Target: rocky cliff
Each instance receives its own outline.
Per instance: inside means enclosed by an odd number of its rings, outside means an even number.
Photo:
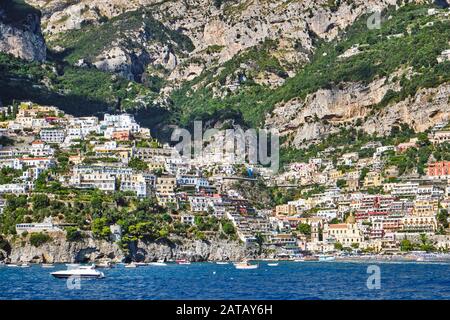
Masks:
[[[152,103],[145,103],[166,110],[161,126],[174,123],[188,126],[192,120],[201,118],[216,126],[228,120],[248,126],[277,128],[295,148],[321,139],[345,126],[355,126],[369,133],[388,134],[393,126],[404,123],[421,132],[448,117],[449,56],[444,54],[450,47],[448,31],[450,20],[446,1],[440,1],[439,12],[431,0],[402,1],[398,0],[367,1],[301,0],[277,0],[270,2],[258,0],[191,0],[187,1],[127,0],[66,1],[62,0],[25,0],[42,12],[42,28],[50,49],[67,65],[116,73],[127,80],[141,83],[152,92],[146,96]],[[4,50],[26,58],[39,60],[46,57],[30,49],[21,49],[20,41],[31,46],[30,33],[2,43],[15,43]],[[367,24],[373,11],[378,13],[375,30]],[[28,30],[40,31],[30,23]]]
[[[366,1],[340,1],[316,0],[294,1],[279,0],[270,2],[255,0],[240,0],[224,1],[202,0],[178,1],[134,0],[128,1],[116,0],[106,1],[102,0],[94,1],[83,0],[75,2],[59,1],[26,0],[43,11],[44,32],[51,43],[56,43],[67,34],[73,34],[73,30],[87,30],[104,25],[114,34],[117,23],[128,20],[131,10],[142,13],[143,9],[166,28],[188,37],[193,45],[193,51],[175,52],[170,50],[176,43],[173,38],[167,42],[153,38],[151,32],[145,32],[145,20],[139,28],[118,34],[97,56],[92,59],[96,66],[104,70],[117,72],[128,77],[142,74],[142,68],[147,66],[162,67],[165,71],[164,77],[171,83],[177,83],[194,78],[210,67],[223,64],[236,55],[269,39],[275,39],[281,43],[275,55],[288,70],[292,74],[298,66],[305,63],[314,49],[314,42],[318,39],[330,40],[337,36],[339,32],[349,26],[362,14],[383,9],[390,5],[397,5],[398,0]],[[132,59],[142,54],[142,46],[146,47],[145,52],[147,59]],[[137,73],[132,70],[141,70]]]
[[[0,52],[4,52],[26,60],[35,61],[44,61],[46,58],[46,45],[41,30],[40,12],[35,9],[20,3],[10,0],[5,0],[0,5]]]
[[[187,259],[191,261],[240,260],[245,257],[253,257],[257,256],[257,249],[247,249],[241,244],[237,242],[231,242],[219,240],[215,241],[199,241],[180,239],[175,243],[168,241],[146,242],[139,241],[130,245],[125,254],[118,244],[102,240],[95,240],[91,238],[86,238],[82,241],[72,242],[66,241],[65,236],[61,236],[53,236],[52,241],[36,247],[21,239],[9,239],[11,247],[8,251],[0,250],[0,260],[4,260],[12,263],[21,263],[25,262],[36,263],[71,263],[105,261],[117,262],[128,261],[150,262],[160,259]]]

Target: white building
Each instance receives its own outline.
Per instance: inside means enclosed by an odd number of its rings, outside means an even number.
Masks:
[[[43,223],[28,223],[16,224],[16,231],[19,235],[23,233],[24,232],[30,233],[39,232],[61,232],[62,230],[58,227],[54,225],[51,217],[46,217],[48,218],[45,218]]]
[[[135,193],[139,197],[146,197],[148,193],[147,192],[147,185],[146,180],[144,176],[140,174],[136,174],[132,175],[127,175],[123,177],[120,181],[121,185],[120,186],[120,190],[123,191],[131,191]]]
[[[27,184],[21,183],[11,183],[9,184],[4,184],[0,185],[0,194],[6,193],[19,194],[23,194],[27,192],[28,188]]]
[[[64,142],[66,136],[66,132],[65,129],[61,128],[45,128],[40,131],[40,136],[41,140],[48,143],[52,143],[59,144]]]

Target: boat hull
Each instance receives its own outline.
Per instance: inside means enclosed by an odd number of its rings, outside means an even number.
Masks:
[[[103,273],[102,275],[86,275],[68,274],[53,274],[52,272],[52,275],[53,277],[61,279],[73,277],[81,278],[92,279],[102,278],[104,277]]]
[[[249,266],[235,266],[236,269],[243,270],[257,269],[258,267],[258,265],[251,265]]]

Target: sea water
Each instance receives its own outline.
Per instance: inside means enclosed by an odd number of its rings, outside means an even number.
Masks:
[[[100,269],[105,275],[104,279],[84,280],[78,281],[75,285],[64,279],[57,279],[51,276],[51,272],[67,269],[65,265],[56,265],[53,269],[43,268],[39,265],[33,265],[29,268],[0,266],[0,299],[6,300],[15,299],[195,299],[287,299],[292,300],[317,299],[450,299],[450,263],[437,263],[415,262],[396,263],[310,262],[280,262],[278,266],[272,267],[263,261],[258,261],[259,268],[250,270],[237,270],[232,264],[222,265],[211,263],[193,263],[189,265],[146,266],[135,268],[125,268],[122,264],[110,269]],[[370,286],[373,265],[379,266],[378,282],[379,286]]]

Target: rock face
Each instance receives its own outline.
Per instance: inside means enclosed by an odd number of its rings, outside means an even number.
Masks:
[[[36,13],[29,13],[22,19],[18,21],[9,16],[9,12],[0,8],[0,52],[8,53],[20,58],[31,61],[44,61],[46,58],[46,47],[44,39],[41,32],[40,21],[40,16]]]
[[[412,97],[400,102],[378,110],[373,107],[380,103],[388,90],[397,91],[401,88],[398,83],[387,81],[385,77],[366,85],[355,83],[348,83],[343,86],[329,89],[321,89],[314,93],[307,96],[304,100],[296,99],[278,105],[266,119],[267,127],[278,128],[282,135],[293,135],[293,144],[297,147],[302,147],[331,133],[339,131],[338,124],[354,125],[358,119],[360,123],[357,127],[370,134],[388,135],[395,125],[404,123],[420,133],[442,121],[447,121],[450,109],[448,98],[450,94],[450,84],[445,84],[435,88],[421,89]]]
[[[146,243],[141,241],[130,245],[127,253],[124,253],[118,244],[102,240],[95,240],[91,238],[87,238],[79,242],[66,242],[65,235],[54,236],[52,242],[46,243],[38,247],[33,246],[27,242],[23,243],[22,240],[10,240],[11,246],[11,252],[0,251],[0,260],[5,260],[11,263],[69,263],[92,262],[108,260],[113,262],[130,261],[140,261],[147,262],[156,261],[159,259],[186,259],[191,261],[226,260],[236,261],[248,257],[257,257],[257,252],[256,248],[250,249],[239,243],[219,240],[215,241],[197,241],[193,240],[179,239],[176,244],[168,241],[164,241],[150,242]]]
[[[80,242],[70,242],[66,241],[64,236],[53,238],[52,242],[36,247],[28,243],[22,244],[20,240],[12,241],[11,246],[11,252],[8,258],[11,263],[31,262],[36,263],[82,262],[88,262],[103,259],[108,259],[114,261],[122,261],[123,255],[118,245],[104,241],[94,240],[90,238],[84,240]]]
[[[40,0],[27,0],[27,2],[39,8],[43,13],[44,33],[51,39],[69,30],[76,29],[88,24],[96,25],[127,12],[145,8],[150,10],[152,17],[168,28],[189,37],[196,49],[184,56],[175,56],[166,45],[159,45],[144,38],[141,44],[145,46],[152,45],[155,50],[146,50],[153,59],[132,59],[132,53],[127,51],[121,46],[122,53],[115,58],[105,59],[107,51],[102,56],[103,60],[98,62],[97,66],[104,70],[115,72],[130,77],[129,69],[144,67],[148,64],[161,65],[167,70],[169,82],[179,83],[199,75],[205,69],[225,62],[247,49],[255,46],[268,39],[279,41],[279,49],[276,54],[281,63],[290,72],[300,65],[308,61],[309,54],[314,50],[314,38],[320,38],[329,40],[337,36],[339,31],[344,29],[356,20],[360,15],[370,11],[381,10],[390,5],[396,5],[398,0],[372,0],[338,1],[332,6],[328,0],[316,0],[294,1],[278,0],[270,2],[257,0],[216,1],[212,0],[169,1],[147,0],[83,0],[72,2],[61,0],[48,1]],[[270,86],[278,85],[283,82],[268,75]],[[114,42],[108,50],[116,50]],[[119,44],[122,39],[116,39]]]
[[[243,245],[237,242],[219,241],[189,241],[183,240],[180,244],[175,244],[166,242],[146,243],[139,241],[136,246],[130,246],[130,258],[135,261],[141,261],[148,262],[155,261],[159,259],[186,259],[190,261],[204,261],[227,260],[233,261],[240,260],[249,255],[255,255],[252,250],[248,251]]]

